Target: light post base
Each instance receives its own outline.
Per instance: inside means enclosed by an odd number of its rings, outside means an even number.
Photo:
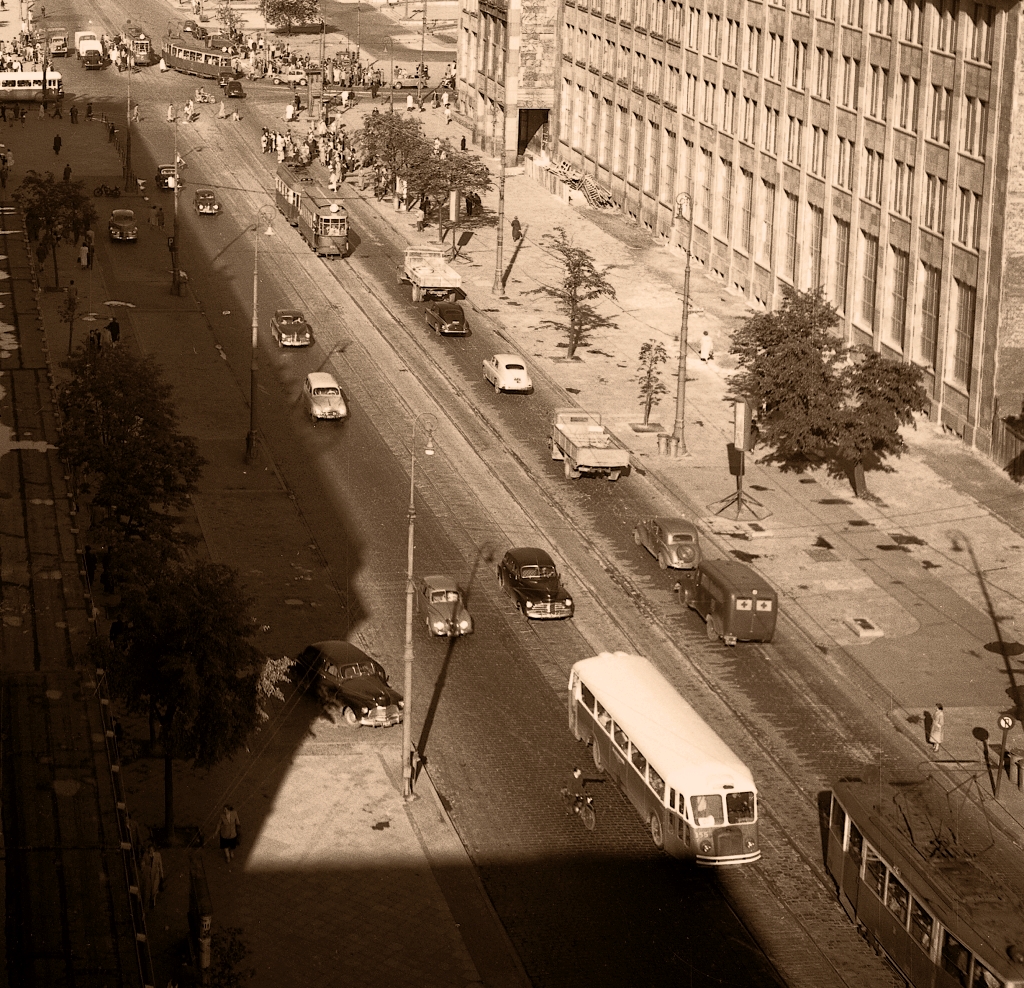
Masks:
[[[258,457],[259,450],[258,445],[258,437],[255,431],[247,432],[246,443],[245,462],[249,464],[255,462]]]

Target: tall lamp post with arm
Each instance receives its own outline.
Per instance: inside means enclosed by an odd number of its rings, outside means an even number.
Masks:
[[[263,236],[273,236],[272,219],[275,207],[267,203],[258,210],[254,227],[255,237],[251,341],[250,390],[250,423],[246,441],[245,462],[252,464],[258,456],[257,417],[258,379],[258,260],[260,236],[260,226],[264,212],[269,211],[267,228]]]
[[[690,304],[690,287],[693,234],[693,198],[691,194],[684,192],[676,196],[676,202],[681,209],[686,204],[689,216],[683,293],[677,385],[676,411],[673,435],[673,445],[677,456],[687,456],[685,437],[686,372],[688,341],[688,319]]]
[[[413,606],[415,591],[414,580],[415,500],[416,436],[418,427],[421,423],[426,433],[425,455],[433,455],[433,433],[437,426],[437,419],[431,412],[418,414],[413,424],[412,436],[408,522],[406,605],[404,664],[403,758],[403,797],[407,800],[413,799],[413,758],[411,704],[413,665]]]

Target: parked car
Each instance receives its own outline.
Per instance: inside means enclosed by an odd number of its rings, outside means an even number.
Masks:
[[[138,236],[138,228],[134,212],[130,209],[115,209],[111,214],[109,221],[109,236],[112,241],[131,242],[137,242]]]
[[[288,346],[307,346],[313,344],[313,336],[312,329],[301,311],[290,309],[278,309],[271,320],[271,332],[279,347]]]
[[[450,638],[472,633],[473,629],[473,621],[465,605],[463,595],[452,577],[440,575],[427,575],[419,581],[417,600],[418,611],[425,621],[428,633],[437,636],[446,636]]]
[[[442,335],[466,335],[468,331],[463,308],[460,304],[448,302],[434,302],[427,305],[424,310],[427,326]]]
[[[196,40],[200,41],[207,40],[210,36],[209,31],[204,27],[198,24],[193,20],[186,20],[182,28],[183,34],[191,34]]]
[[[637,545],[645,547],[650,553],[656,557],[661,568],[694,569],[700,562],[699,534],[695,525],[687,519],[675,517],[656,517],[639,521],[634,528],[634,539]]]
[[[574,610],[573,600],[562,585],[555,564],[547,552],[538,548],[525,547],[509,549],[497,567],[498,584],[513,600],[517,609],[528,618],[539,619],[566,618],[573,616]]]
[[[775,590],[756,572],[744,564],[734,560],[703,560],[689,578],[682,581],[684,585],[683,599],[686,605],[695,610],[705,619],[708,638],[713,641],[721,639],[728,645],[734,645],[739,641],[771,642],[777,622],[778,600]]]
[[[532,381],[527,371],[523,358],[515,354],[499,353],[483,360],[483,376],[485,380],[492,384],[496,393],[513,391],[527,393],[532,392],[533,388]]]
[[[322,702],[341,706],[347,724],[380,727],[388,727],[402,723],[404,701],[402,695],[390,686],[388,675],[380,663],[368,656],[355,646],[345,641],[329,640],[308,645],[297,657],[296,662],[311,686],[315,685]]]
[[[240,81],[236,80],[229,80],[224,85],[224,90],[226,98],[246,98],[246,94]]]
[[[210,189],[198,189],[194,195],[194,205],[197,212],[201,215],[216,215],[220,213],[221,206],[214,191]]]
[[[349,411],[345,395],[339,384],[331,374],[324,372],[314,372],[307,375],[304,385],[304,396],[311,419],[314,423],[319,419],[342,421],[348,417]]]
[[[307,86],[308,79],[304,70],[293,67],[286,67],[281,70],[274,72],[272,79],[273,85],[281,85],[286,84],[290,85]]]
[[[158,189],[166,190],[173,189],[176,170],[174,164],[165,164],[159,166],[155,179],[155,184]]]

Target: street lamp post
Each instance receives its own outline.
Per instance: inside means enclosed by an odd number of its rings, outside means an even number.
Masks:
[[[425,68],[425,37],[427,21],[427,0],[423,0],[421,31],[421,38],[420,63],[417,72],[417,98],[419,109],[423,110],[423,88]]]
[[[250,464],[254,462],[258,455],[257,419],[258,370],[258,260],[261,218],[265,210],[270,210],[273,216],[274,206],[264,205],[258,210],[254,228],[255,236],[253,286],[251,341],[250,390],[250,422],[246,442],[245,462]],[[268,218],[268,226],[264,235],[273,236],[274,232]]]
[[[498,202],[495,269],[492,287],[492,293],[499,296],[504,295],[503,274],[503,236],[505,185],[506,175],[505,146],[505,111],[503,106],[501,118],[502,126],[497,135],[497,148],[499,160]],[[497,128],[497,104],[495,104],[494,119]]]
[[[131,140],[132,109],[131,102],[131,80],[134,54],[130,47],[127,59],[128,74],[127,91],[127,109],[126,118],[124,174],[125,184],[125,192],[128,192],[133,179],[131,153],[132,153]]]
[[[688,319],[690,304],[690,291],[691,261],[693,237],[693,197],[685,192],[678,195],[676,201],[679,206],[687,203],[689,214],[689,228],[684,279],[677,386],[676,412],[673,434],[673,444],[676,456],[688,455],[685,440],[685,412],[688,335]]]
[[[424,455],[433,455],[433,432],[437,425],[437,419],[431,412],[418,414],[413,424],[410,477],[410,490],[408,512],[408,534],[404,666],[403,754],[403,797],[407,800],[415,798],[413,791],[413,757],[411,705],[413,666],[413,604],[415,592],[414,580],[415,497],[416,437],[417,428],[422,418],[427,435]]]
[[[177,122],[177,117],[175,114],[174,125],[174,162],[173,215],[172,236],[170,242],[172,269],[172,292],[176,295],[181,295],[179,252],[179,216],[178,211],[180,180],[179,165],[180,159],[178,150],[177,135],[178,131]]]

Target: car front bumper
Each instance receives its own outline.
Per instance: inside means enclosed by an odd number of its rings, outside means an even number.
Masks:
[[[359,723],[364,726],[379,727],[389,727],[399,725],[402,721],[402,710],[393,705],[386,708],[382,707],[375,707],[360,719]]]

